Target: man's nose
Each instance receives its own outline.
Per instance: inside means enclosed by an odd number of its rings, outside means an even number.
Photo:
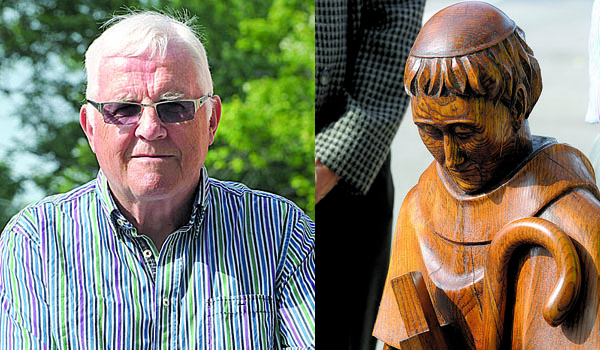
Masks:
[[[444,134],[444,146],[445,166],[448,168],[454,168],[464,162],[464,158],[461,154],[459,145],[456,141],[454,135]]]
[[[149,106],[144,106],[136,130],[136,136],[143,139],[150,141],[163,138],[167,136],[167,131],[164,125],[160,119],[158,115],[155,107]]]

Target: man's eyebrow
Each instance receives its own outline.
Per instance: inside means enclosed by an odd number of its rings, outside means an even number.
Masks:
[[[180,92],[167,92],[159,96],[159,101],[168,101],[180,99],[185,98],[185,94]],[[126,92],[118,94],[114,96],[113,102],[114,101],[129,101],[127,102],[139,101],[137,97],[133,94]]]
[[[126,93],[122,93],[115,95],[112,101],[129,101],[129,102],[137,100],[136,99],[136,98],[133,94],[125,92]]]
[[[167,92],[161,95],[160,96],[160,101],[164,101],[181,99],[185,97],[185,95],[184,93],[176,92]]]

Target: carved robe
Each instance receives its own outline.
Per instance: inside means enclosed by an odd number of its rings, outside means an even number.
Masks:
[[[576,149],[548,138],[534,137],[535,151],[499,187],[485,194],[469,196],[459,192],[438,163],[433,162],[404,200],[398,219],[386,284],[373,334],[385,343],[398,348],[407,335],[390,282],[391,278],[413,271],[421,271],[441,325],[450,324],[443,329],[450,347],[461,349],[483,349],[483,291],[484,271],[489,245],[495,234],[510,221],[526,217],[541,217],[554,223],[569,235],[579,255],[582,275],[581,289],[574,309],[560,326],[553,328],[545,322],[541,311],[544,301],[557,279],[556,265],[548,250],[539,246],[527,246],[517,249],[510,262],[502,348],[525,349],[600,349],[599,282],[600,256],[600,196],[589,161]]]

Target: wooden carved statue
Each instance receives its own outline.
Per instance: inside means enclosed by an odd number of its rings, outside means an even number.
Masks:
[[[466,2],[448,7],[435,15],[424,25],[413,47],[405,68],[405,87],[411,98],[413,118],[423,142],[435,159],[405,199],[399,215],[387,280],[373,334],[391,349],[600,349],[600,303],[599,286],[600,254],[600,197],[590,162],[576,149],[551,138],[531,135],[527,119],[542,90],[540,68],[519,27],[501,11],[486,3]]]

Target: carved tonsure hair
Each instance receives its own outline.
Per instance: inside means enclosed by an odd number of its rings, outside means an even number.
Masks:
[[[405,89],[412,98],[421,95],[433,97],[448,96],[459,96],[469,98],[482,97],[495,103],[502,101],[507,107],[512,109],[517,101],[516,94],[519,89],[523,91],[521,103],[525,104],[524,117],[527,118],[541,94],[542,85],[540,68],[531,48],[526,44],[523,31],[505,14],[497,8],[487,3],[476,1],[467,1],[450,6],[438,12],[427,21],[419,33],[412,48],[405,67]]]
[[[405,72],[405,87],[408,94],[412,97],[422,94],[432,97],[446,96],[451,95],[475,98],[482,97],[496,102],[501,101],[510,109],[513,105],[514,94],[519,85],[523,86],[527,96],[527,110],[524,117],[528,117],[539,97],[542,89],[541,72],[532,50],[526,43],[521,30],[517,27],[513,33],[498,43],[486,49],[468,55],[449,57],[424,57],[408,56]]]

